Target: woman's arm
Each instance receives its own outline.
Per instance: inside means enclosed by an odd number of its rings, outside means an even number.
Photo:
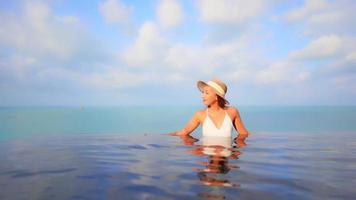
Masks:
[[[197,111],[193,116],[188,122],[185,126],[185,127],[178,131],[171,133],[171,135],[176,135],[180,136],[184,135],[188,135],[198,127],[200,123],[200,111]]]
[[[234,122],[235,127],[237,131],[239,134],[237,138],[238,139],[245,139],[250,134],[246,128],[245,127],[240,116],[239,112],[235,107],[234,109],[236,116]]]

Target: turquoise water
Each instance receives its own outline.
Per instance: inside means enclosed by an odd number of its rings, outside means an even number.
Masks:
[[[253,134],[243,143],[233,143],[231,148],[225,148],[217,145],[205,147],[201,141],[201,130],[197,129],[191,136],[182,138],[163,134],[181,128],[198,107],[87,107],[83,108],[43,107],[41,108],[0,108],[0,199],[354,199],[356,182],[356,107],[240,107],[240,113],[247,127]]]
[[[152,133],[164,133],[180,129],[200,107],[192,107],[87,107],[83,108],[77,107],[56,107],[0,108],[0,140],[40,135],[94,134],[112,133],[127,134]],[[291,106],[287,107],[269,106],[239,106],[241,116],[246,126],[252,132],[264,131],[283,132],[299,131],[304,132],[347,131],[356,131],[356,106],[346,106],[342,107],[332,106]]]

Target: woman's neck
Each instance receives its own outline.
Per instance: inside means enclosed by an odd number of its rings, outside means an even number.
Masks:
[[[214,102],[214,103],[208,106],[209,110],[218,111],[224,108],[220,107],[218,103],[216,102]]]

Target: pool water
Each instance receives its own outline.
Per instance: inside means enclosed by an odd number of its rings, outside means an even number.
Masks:
[[[356,195],[356,147],[355,132],[342,131],[317,133],[309,132],[282,132],[261,131],[253,133],[245,142],[233,143],[230,149],[217,145],[203,146],[199,132],[195,132],[192,136],[183,138],[161,134],[87,134],[38,136],[0,141],[0,199],[354,199]]]

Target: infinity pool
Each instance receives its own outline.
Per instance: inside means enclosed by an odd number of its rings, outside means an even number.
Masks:
[[[95,135],[85,134],[58,136],[46,136],[0,141],[0,199],[238,199],[353,199],[356,195],[355,189],[356,183],[356,149],[355,132],[327,132],[320,134],[297,132],[256,132],[243,143],[233,143],[230,149],[218,145],[204,146],[198,136],[182,138],[160,134],[143,134],[127,135],[117,134]]]

